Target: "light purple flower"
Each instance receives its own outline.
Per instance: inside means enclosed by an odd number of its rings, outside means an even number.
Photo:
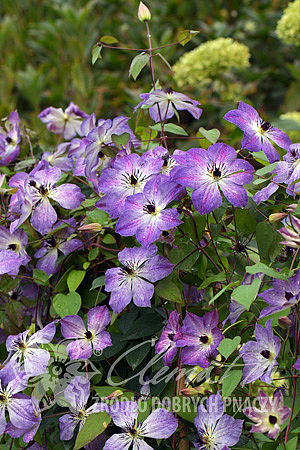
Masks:
[[[89,310],[87,317],[87,329],[85,326],[82,319],[76,315],[65,316],[61,321],[61,332],[66,339],[76,339],[67,345],[67,351],[71,359],[87,359],[91,357],[93,350],[100,351],[107,347],[112,345],[110,335],[108,332],[104,331],[105,327],[109,324],[111,319],[109,311],[106,306],[98,306]]]
[[[22,258],[15,253],[14,251],[10,250],[3,250],[5,251],[0,251],[0,275],[5,274],[15,275],[19,272],[19,268],[22,264]]]
[[[280,337],[274,336],[271,324],[272,318],[266,322],[265,327],[258,324],[255,327],[255,335],[256,341],[250,341],[244,344],[240,352],[240,354],[244,361],[243,380],[244,384],[250,383],[260,378],[263,382],[270,383],[271,381],[271,374],[273,369],[277,364],[276,358],[278,357],[280,349]]]
[[[6,426],[6,421],[5,412],[8,411],[10,422],[15,426],[24,430],[25,431],[35,425],[37,420],[35,416],[31,398],[21,393],[26,387],[28,383],[28,376],[24,372],[17,375],[5,386],[6,383],[3,384],[1,370],[0,375],[0,436],[4,433]]]
[[[141,94],[142,101],[135,107],[135,111],[140,107],[144,106],[149,107],[149,113],[151,118],[156,122],[163,121],[171,118],[175,115],[175,110],[187,110],[194,118],[199,119],[202,112],[202,108],[199,108],[200,103],[191,99],[187,96],[178,92],[175,92],[170,88],[165,91],[161,90],[156,90],[150,93]]]
[[[274,313],[288,308],[296,304],[300,299],[300,268],[292,277],[287,280],[273,279],[273,288],[267,290],[258,295],[270,305],[262,310],[259,318],[261,318]]]
[[[171,312],[167,325],[164,328],[161,335],[159,340],[156,344],[155,349],[155,353],[162,354],[163,352],[163,361],[166,366],[170,366],[177,353],[178,348],[174,339],[177,333],[180,329],[179,318],[178,312],[175,310]]]
[[[26,265],[30,261],[30,257],[28,255],[25,250],[28,240],[28,238],[24,230],[17,230],[12,233],[4,227],[0,225],[0,274],[2,265],[6,266],[10,262],[6,259],[12,251],[18,257],[19,261],[17,263],[17,258],[12,257],[12,261],[15,259],[15,265],[9,273],[9,275],[17,275],[20,265]]]
[[[278,230],[284,238],[284,241],[281,241],[281,244],[283,244],[289,247],[296,248],[296,249],[300,248],[300,220],[294,216],[290,216],[290,223],[289,225]]]
[[[194,189],[192,196],[193,206],[202,214],[207,214],[222,205],[222,198],[220,190],[231,204],[235,206],[242,207],[246,206],[247,202],[247,194],[243,185],[252,182],[254,169],[247,161],[236,159],[236,151],[231,147],[225,144],[214,144],[206,150],[199,148],[193,148],[186,152],[185,164],[175,167],[170,174],[172,180],[180,184]]]
[[[10,163],[16,159],[19,154],[20,149],[19,145],[20,141],[19,116],[17,111],[13,111],[5,122],[5,130],[0,126],[0,165],[6,165]]]
[[[69,157],[66,153],[67,149],[70,145],[69,143],[62,143],[58,145],[56,150],[52,153],[47,151],[43,153],[42,157],[42,161],[44,160],[48,162],[50,167],[55,167],[59,168],[62,172],[67,172],[72,170],[73,166],[73,159]]]
[[[80,134],[80,128],[83,118],[89,117],[85,113],[80,110],[78,106],[71,102],[64,112],[61,108],[49,107],[42,111],[39,116],[42,122],[46,124],[48,130],[56,134],[63,135],[63,138],[68,140],[73,138],[76,134]]]
[[[6,364],[5,369],[11,369],[18,372],[18,371],[23,370],[29,376],[35,376],[45,373],[50,359],[50,355],[48,351],[39,347],[40,344],[50,343],[54,337],[56,329],[55,325],[57,321],[53,321],[42,329],[30,335],[30,329],[17,335],[12,335],[7,338],[6,345],[7,351],[9,352]]]
[[[260,389],[258,397],[260,406],[260,409],[253,407],[248,407],[243,410],[243,413],[253,421],[255,422],[250,431],[252,433],[264,433],[268,432],[268,436],[274,440],[280,431],[280,425],[284,423],[287,419],[290,413],[290,408],[284,406],[283,400],[283,396],[281,390],[277,390],[273,395],[273,398],[267,397],[269,396]]]
[[[242,430],[243,424],[243,420],[236,419],[224,413],[224,406],[220,394],[218,393],[215,395],[210,395],[206,402],[206,409],[202,403],[198,408],[198,414],[194,421],[197,431],[197,437],[193,444],[197,450],[227,450],[233,446],[236,445],[239,440]]]
[[[299,371],[300,371],[300,359],[299,357],[294,365],[294,368]]]
[[[179,219],[179,214],[175,208],[165,209],[168,204],[177,196],[181,188],[178,184],[164,181],[160,178],[153,178],[145,184],[143,193],[138,193],[128,197],[126,199],[123,213],[120,216],[116,226],[116,232],[123,236],[130,236],[136,234],[136,238],[141,245],[147,246],[157,240],[163,230],[168,230],[183,223]]]
[[[113,168],[108,168],[102,172],[99,179],[98,190],[106,195],[106,210],[113,219],[119,216],[123,210],[125,199],[130,195],[142,192],[146,183],[154,176],[159,174],[163,162],[157,159],[151,158],[141,157],[136,154],[131,154],[118,158],[114,163]]]
[[[60,250],[65,256],[78,249],[82,248],[82,242],[78,239],[68,239],[74,232],[76,226],[76,222],[74,218],[66,220],[57,222],[53,227],[52,231],[58,230],[52,234],[50,238],[43,241],[42,245],[39,249],[35,254],[35,258],[39,258],[36,267],[39,269],[44,271],[49,276],[57,271],[56,263]],[[60,228],[65,224],[66,228]]]
[[[136,306],[151,307],[151,299],[154,293],[154,288],[153,283],[169,275],[173,269],[173,265],[165,258],[157,254],[157,249],[154,244],[146,248],[140,247],[126,248],[119,253],[118,257],[123,267],[117,267],[106,270],[105,277],[105,290],[112,293],[109,304],[115,313],[120,313],[130,302],[132,298]]]
[[[68,440],[72,439],[76,427],[79,423],[79,429],[80,431],[87,418],[91,414],[109,410],[107,404],[98,402],[87,408],[86,407],[90,394],[90,381],[81,376],[76,376],[70,383],[64,391],[64,396],[70,407],[70,413],[66,414],[59,418],[60,432],[60,436],[61,440]]]
[[[183,347],[181,354],[181,360],[183,364],[198,365],[203,368],[209,367],[210,363],[209,358],[214,358],[217,354],[217,348],[219,344],[224,337],[221,331],[217,328],[218,322],[218,314],[216,310],[208,312],[202,317],[199,317],[194,314],[188,312],[183,322],[183,326],[182,327],[175,337],[176,345],[179,347]]]
[[[278,146],[287,150],[292,143],[289,137],[282,131],[274,127],[269,123],[260,118],[256,110],[249,105],[240,101],[239,104],[238,109],[232,110],[225,114],[224,119],[238,126],[244,133],[242,144],[242,148],[246,148],[250,151],[256,152],[262,149],[271,163],[279,160],[279,156],[273,145],[271,143],[269,139],[275,142]]]
[[[178,421],[170,411],[160,408],[155,410],[148,416],[144,422],[138,424],[138,407],[137,403],[130,401],[126,401],[120,402],[118,401],[109,408],[109,412],[115,425],[123,430],[119,433],[114,435],[107,440],[103,449],[104,450],[128,450],[132,444],[133,446],[133,450],[152,450],[154,448],[145,443],[144,438],[165,439],[169,438],[176,430],[178,425]]]
[[[5,433],[9,434],[10,436],[14,438],[18,438],[22,436],[23,434],[23,439],[25,443],[32,441],[40,425],[42,420],[41,413],[39,406],[39,403],[37,399],[33,397],[31,397],[32,404],[34,413],[36,419],[36,423],[32,426],[31,426],[27,429],[18,427],[14,425],[13,425],[11,421],[7,424],[5,431]]]

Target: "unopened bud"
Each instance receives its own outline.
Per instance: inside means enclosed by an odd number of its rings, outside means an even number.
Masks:
[[[146,21],[150,21],[151,19],[151,15],[150,11],[146,5],[142,2],[140,2],[138,10],[138,19],[142,22]]]
[[[120,390],[117,390],[113,392],[106,397],[105,398],[105,399],[110,400],[115,399],[121,396],[124,393]]]
[[[282,220],[283,219],[288,215],[285,213],[274,213],[269,216],[269,220],[271,223]]]
[[[290,328],[292,322],[291,321],[289,318],[290,317],[285,316],[281,316],[278,320],[279,327],[280,325],[282,328],[286,328],[286,329]]]
[[[102,230],[102,226],[98,223],[91,223],[82,226],[78,228],[80,231],[93,232],[98,232]]]
[[[198,393],[197,389],[196,389],[192,387],[189,387],[181,389],[180,394],[184,396],[185,397],[192,397],[196,395],[198,395]]]

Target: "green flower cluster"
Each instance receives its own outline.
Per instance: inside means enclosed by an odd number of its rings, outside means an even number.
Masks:
[[[219,38],[202,44],[193,50],[184,54],[173,67],[175,80],[180,88],[188,84],[195,86],[200,84],[200,87],[204,87],[217,79],[223,78],[223,75],[229,74],[232,69],[246,69],[249,65],[250,53],[248,47],[230,38]]]
[[[299,21],[300,13],[300,0],[296,0],[293,2],[289,3],[278,23],[276,31],[278,36],[284,43],[294,45],[300,46],[300,19]]]

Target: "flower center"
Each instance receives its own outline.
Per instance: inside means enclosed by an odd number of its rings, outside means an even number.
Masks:
[[[84,335],[87,340],[91,340],[93,336],[92,332],[88,330],[88,331],[85,332]]]
[[[0,403],[6,403],[8,402],[8,398],[3,392],[1,393],[0,394]]]
[[[215,168],[213,172],[212,173],[213,177],[218,179],[219,178],[221,177],[221,170],[220,172],[219,168]]]
[[[18,349],[22,351],[24,351],[26,349],[26,345],[24,341],[20,341],[18,344]]]
[[[273,425],[277,423],[278,420],[276,416],[270,415],[269,418],[269,423]]]
[[[285,295],[286,300],[289,301],[293,296],[293,294],[289,292],[286,292]]]
[[[29,185],[32,187],[36,187],[36,182],[34,180],[30,180]]]
[[[271,127],[271,123],[267,122],[263,120],[262,119],[260,127],[263,132],[264,132],[268,131]]]
[[[132,174],[130,178],[130,182],[132,186],[135,186],[137,184],[138,180],[136,176]]]
[[[170,333],[169,335],[168,333],[168,338],[172,341],[173,341],[175,334],[174,333]]]
[[[5,139],[8,144],[12,143],[12,138],[9,136],[7,136],[6,139]]]
[[[129,436],[136,437],[138,435],[137,430],[132,426],[133,427],[129,427],[127,430],[127,432],[131,435]]]
[[[166,230],[163,230],[165,231],[161,231],[163,232],[161,233],[163,237],[168,237],[170,233]]]
[[[270,358],[271,354],[269,350],[264,350],[260,353],[264,358],[268,359]]]
[[[134,273],[134,271],[132,267],[125,266],[124,269],[125,272],[129,275],[133,275]]]
[[[103,152],[100,150],[98,153],[98,157],[101,159],[105,156]]]
[[[206,432],[201,432],[201,434],[197,436],[195,443],[195,444],[203,446],[204,447],[199,447],[201,448],[214,449],[215,447],[215,443],[211,436]]]
[[[8,245],[7,249],[10,250],[14,251],[17,250],[17,245],[16,243],[12,243]]]
[[[39,193],[43,196],[45,196],[48,192],[47,188],[45,186],[41,185],[38,189]]]
[[[146,213],[151,214],[155,214],[156,210],[156,208],[154,204],[150,203],[146,205],[143,208]]]
[[[55,246],[56,248],[56,241],[54,237],[52,236],[51,238],[46,241],[50,244],[50,246],[54,248]]]
[[[207,344],[209,340],[209,337],[207,335],[203,335],[199,337],[199,341],[204,344]]]

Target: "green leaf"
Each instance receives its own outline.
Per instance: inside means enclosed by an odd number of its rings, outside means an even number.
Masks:
[[[125,336],[120,339],[121,342],[127,340],[138,339],[144,337],[152,336],[156,333],[162,328],[162,321],[160,317],[156,314],[151,312],[152,313],[143,313],[138,319],[134,321],[133,326],[128,331]],[[104,352],[108,349],[105,349],[104,351]]]
[[[34,281],[38,284],[43,285],[47,285],[48,283],[48,275],[42,270],[37,269],[33,269],[33,275]]]
[[[275,162],[271,164],[269,164],[260,169],[256,170],[255,174],[259,176],[264,175],[267,173],[269,173],[275,169],[277,167],[278,163],[279,162]]]
[[[268,261],[273,261],[278,254],[279,254],[281,250],[281,246],[280,242],[282,241],[282,237],[269,223],[265,222],[259,222],[256,228],[256,234],[257,244],[259,252],[261,259],[264,259]]]
[[[67,295],[61,294],[57,294],[53,299],[53,306],[58,315],[62,318],[68,315],[76,315],[80,309],[81,305],[81,298],[79,294],[75,292],[71,291],[73,292],[69,292]]]
[[[99,253],[99,248],[95,247],[91,249],[88,254],[88,261],[90,261],[90,262],[94,260],[98,257]]]
[[[101,225],[103,225],[107,223],[108,221],[108,214],[105,212],[99,209],[95,208],[94,210],[90,211],[87,212],[86,215],[88,219],[91,223],[98,223]]]
[[[111,416],[104,411],[103,412],[91,414],[88,416],[82,428],[79,432],[76,439],[74,450],[78,450],[87,445],[103,432],[107,427],[111,421]]]
[[[167,66],[173,73],[173,71],[171,66],[164,56],[160,53],[156,53],[156,55],[158,55]]]
[[[292,275],[286,273],[286,274],[278,272],[275,269],[271,268],[264,264],[259,262],[252,266],[246,266],[246,272],[251,273],[249,274],[263,273],[268,276],[275,278],[277,278],[283,280],[287,280],[287,278]]]
[[[218,349],[219,353],[227,359],[233,352],[238,346],[241,340],[241,336],[237,336],[232,339],[226,338],[221,341],[218,347]]]
[[[226,397],[230,395],[239,384],[242,378],[243,373],[242,370],[233,370],[228,373],[225,376],[223,380],[222,387],[222,396]]]
[[[209,302],[209,304],[210,304],[217,300],[226,290],[231,288],[232,287],[238,283],[236,282],[233,282],[229,283],[230,284],[224,286],[219,292],[217,292]]]
[[[298,218],[300,218],[300,199],[298,203],[298,204],[293,214],[295,216]]]
[[[218,282],[221,282],[226,280],[226,276],[224,272],[220,272],[220,273],[212,275],[212,276],[206,278],[203,282],[199,287],[198,289],[203,289],[207,288],[210,284]]]
[[[118,40],[118,39],[113,36],[107,35],[105,35],[100,38],[100,42],[104,43],[105,44],[112,44],[120,42]]]
[[[175,134],[183,136],[188,136],[187,132],[181,127],[177,125],[170,123],[166,124],[165,123],[164,130],[165,132],[169,132]],[[161,131],[161,126],[159,123],[149,127],[152,129],[157,131]]]
[[[141,342],[143,343],[135,344],[131,345],[128,349],[126,353],[126,359],[128,363],[133,370],[135,370],[148,354],[151,348],[151,343],[147,342]]]
[[[261,281],[262,280],[256,279],[249,285],[242,285],[233,290],[232,294],[232,298],[242,305],[248,310],[249,310],[251,305],[256,298],[260,287]]]
[[[79,285],[80,285],[84,278],[86,272],[85,271],[77,270],[72,270],[68,276],[67,280],[67,284],[70,291],[76,291]]]
[[[155,291],[158,296],[167,300],[178,303],[183,304],[183,300],[181,292],[177,285],[170,279],[169,278],[165,278],[159,282],[155,288]]]
[[[129,77],[130,75],[132,76],[135,81],[141,71],[145,66],[148,62],[150,58],[150,56],[148,53],[142,52],[133,59],[130,66],[129,73]]]
[[[128,133],[123,133],[120,135],[112,134],[112,139],[116,147],[121,150],[122,146],[126,146],[126,145],[130,139],[130,134]]]
[[[177,35],[177,39],[182,46],[183,46],[187,43],[194,37],[199,33],[199,31],[189,30],[181,30]]]
[[[177,248],[174,247],[171,251],[169,255],[169,261],[175,265],[178,264],[177,268],[176,269],[180,270],[191,271],[195,263],[199,257],[199,251],[191,244],[189,243],[187,244]],[[188,256],[193,250],[197,250],[189,256]],[[179,264],[178,263],[181,261],[183,261]]]
[[[0,292],[4,292],[7,293],[11,291],[16,288],[20,281],[18,278],[13,279],[7,275],[2,275],[0,279]]]
[[[205,128],[201,127],[200,126],[199,131],[207,140],[213,144],[215,144],[218,140],[220,136],[220,132],[219,130],[215,128],[210,130],[206,130]]]
[[[92,287],[91,286],[90,290],[93,290],[105,285],[105,276],[103,275],[104,276],[97,277],[97,278],[93,280]]]
[[[238,232],[242,232],[243,235],[248,236],[253,233],[255,232],[256,226],[256,221],[253,216],[249,213],[249,210],[240,208],[239,208],[235,210],[235,214],[236,224]]]
[[[97,45],[93,47],[92,52],[92,64],[96,64],[95,63],[99,57],[100,60],[101,58],[102,60],[101,54],[102,46],[99,46]]]

